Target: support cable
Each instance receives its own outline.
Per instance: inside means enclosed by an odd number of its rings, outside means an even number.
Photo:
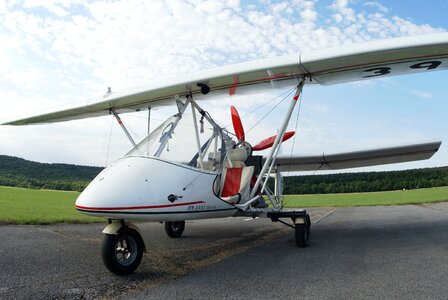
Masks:
[[[287,177],[291,176],[290,175],[290,171],[293,154],[295,146],[296,136],[296,134],[294,134],[292,144],[288,166]],[[297,113],[296,118],[295,127],[295,131],[296,133],[298,129],[299,119],[300,115],[302,106],[302,95],[301,93],[299,100]],[[283,196],[282,203],[282,208],[286,205],[288,201],[284,202],[284,198]],[[284,181],[283,184],[284,186]]]
[[[269,155],[267,156],[259,175],[255,183],[252,191],[249,197],[253,198],[257,192],[257,190],[260,185],[264,175],[270,176],[268,175],[272,169],[274,162],[275,164],[275,159],[279,149],[278,146],[281,142],[285,133],[287,127],[296,104],[305,83],[305,79],[303,77],[297,86],[296,91],[293,98],[290,103],[288,110],[283,120],[279,133],[276,137],[274,142],[271,148]],[[269,172],[266,174],[266,173],[269,167]],[[263,190],[260,191],[263,193]]]
[[[111,123],[109,135],[107,148],[106,159],[105,166],[107,167],[108,165],[110,150],[112,136],[114,120],[114,117],[111,118]]]
[[[283,92],[277,96],[271,99],[270,99],[260,106],[259,106],[253,110],[243,115],[241,115],[241,119],[243,119],[259,110],[269,104],[278,99],[279,99],[286,94],[287,94],[286,98],[294,91],[296,87],[293,87]],[[231,125],[231,123],[226,125],[222,128],[224,130]],[[253,129],[255,126],[255,125],[251,127],[248,132]],[[285,99],[284,97],[281,101],[280,99],[280,103],[284,101]],[[228,132],[232,135],[234,135],[235,134]],[[279,104],[275,105],[278,106],[278,105]],[[271,109],[270,113],[272,111]],[[258,121],[257,125],[259,123]]]
[[[283,92],[277,96],[273,98],[268,101],[267,101],[262,105],[249,112],[246,114],[242,115],[243,118],[254,113],[260,109],[271,103],[277,99],[279,99],[286,94],[290,95],[295,89],[296,88],[295,86]]]
[[[288,93],[273,107],[262,117],[252,126],[249,129],[246,133],[246,134],[250,132],[253,129],[269,115],[282,103],[287,99],[289,98],[291,94],[295,91],[295,88],[293,89],[288,90]],[[285,94],[284,92],[283,94]]]
[[[301,112],[302,102],[302,95],[301,93],[299,100],[297,114],[296,116],[295,129],[294,129],[296,133],[297,133],[299,118]],[[295,144],[297,134],[294,134],[292,144],[290,155],[290,159],[288,165],[288,169],[287,173],[289,177],[290,174],[291,162],[292,160]]]

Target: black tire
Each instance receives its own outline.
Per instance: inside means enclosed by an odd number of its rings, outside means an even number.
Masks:
[[[306,247],[307,246],[308,234],[307,224],[296,224],[295,227],[295,239],[297,247],[302,248]]]
[[[122,230],[116,235],[106,234],[103,241],[102,250],[102,256],[104,264],[112,273],[121,276],[128,275],[134,272],[141,262],[144,249],[144,244],[140,235],[136,230],[127,228],[126,230]]]
[[[170,222],[172,221],[168,221],[166,222],[165,223],[165,230],[168,236],[172,238],[180,238],[185,228],[185,221],[178,221]]]
[[[306,240],[308,241],[310,237],[311,231],[311,222],[309,214],[307,214],[306,217],[306,222],[307,236]]]

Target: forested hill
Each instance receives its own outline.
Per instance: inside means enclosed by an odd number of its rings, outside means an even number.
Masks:
[[[29,188],[67,190],[82,191],[87,185],[103,168],[99,167],[82,166],[67,164],[56,164],[40,163],[26,160],[22,158],[0,155],[0,186],[11,186]]]
[[[410,189],[443,186],[448,186],[448,166],[439,168],[433,168],[383,172],[349,173],[322,175],[293,176],[284,178],[284,194],[308,194],[379,191]],[[0,186],[10,186],[43,189],[69,190],[82,191],[87,185],[103,168],[65,164],[51,164],[34,162],[15,157],[0,155]]]
[[[376,172],[354,173],[348,173],[325,175],[315,175],[284,177],[284,194],[313,194],[338,193],[369,192],[424,188],[433,187],[448,186],[448,167],[433,168],[417,169],[398,171]]]

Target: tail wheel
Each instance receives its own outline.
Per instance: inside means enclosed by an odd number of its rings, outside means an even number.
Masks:
[[[295,227],[295,239],[297,247],[302,248],[306,247],[307,246],[308,232],[306,224],[296,224]]]
[[[113,273],[121,276],[131,274],[139,265],[142,259],[144,248],[144,243],[139,233],[135,229],[126,228],[126,230],[120,230],[117,235],[106,234],[103,241],[102,250],[102,256],[105,266]]]
[[[309,214],[307,214],[306,217],[306,221],[307,237],[307,241],[309,240],[311,231],[311,222]]]
[[[165,222],[165,230],[168,236],[172,238],[180,238],[185,228],[185,221],[176,221],[174,222],[169,221]]]
[[[310,236],[311,222],[309,215],[310,214],[306,214],[305,220],[304,224],[295,224],[295,239],[297,247],[302,248],[306,247]]]

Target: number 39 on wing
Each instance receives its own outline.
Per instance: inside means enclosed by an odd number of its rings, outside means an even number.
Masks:
[[[446,60],[433,60],[429,61],[425,61],[414,63],[410,65],[406,63],[399,63],[389,66],[380,66],[372,68],[367,69],[363,71],[363,78],[369,78],[381,76],[396,73],[411,73],[420,71],[433,70],[444,68],[448,68],[448,64]]]

